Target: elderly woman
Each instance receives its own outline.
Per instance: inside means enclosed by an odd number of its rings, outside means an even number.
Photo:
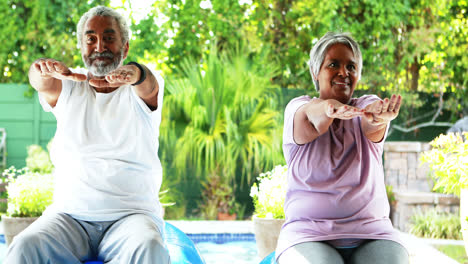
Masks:
[[[348,34],[328,33],[319,40],[310,52],[310,71],[320,98],[302,96],[294,99],[286,106],[283,139],[283,150],[288,166],[288,185],[285,206],[286,221],[281,231],[276,252],[277,259],[279,264],[324,263],[352,263],[393,264],[408,263],[408,255],[389,219],[389,205],[386,193],[382,163],[383,144],[390,121],[397,117],[401,103],[401,96],[392,95],[390,99],[381,100],[376,95],[367,95],[357,98],[352,98],[353,92],[361,76],[362,64],[362,56],[358,45]]]

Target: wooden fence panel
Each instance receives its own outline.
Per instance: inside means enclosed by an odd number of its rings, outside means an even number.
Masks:
[[[55,133],[56,127],[55,117],[50,113],[44,111],[40,105],[36,94],[31,98],[24,97],[24,92],[28,89],[28,85],[24,84],[0,84],[0,127],[5,128],[7,135],[6,143],[7,147],[7,167],[12,166],[19,168],[25,166],[25,159],[27,155],[26,147],[32,144],[38,144],[45,147]]]

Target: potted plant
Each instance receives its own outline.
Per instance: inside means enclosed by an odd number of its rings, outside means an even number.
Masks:
[[[50,160],[49,153],[40,146],[34,144],[27,147],[26,167],[19,169],[11,167],[3,172],[3,181],[6,185],[7,199],[7,209],[6,214],[2,218],[4,231],[7,244],[11,242],[14,236],[23,230],[39,217],[48,205],[52,203],[54,180],[52,174],[53,166]]]
[[[223,182],[220,176],[216,173],[212,173],[202,184],[203,188],[202,195],[203,204],[201,205],[202,217],[206,219],[216,220],[236,220],[236,214],[235,210],[236,206],[235,198],[233,194],[233,188],[228,184]]]
[[[431,170],[431,175],[435,181],[434,190],[449,194],[453,194],[460,197],[460,211],[462,234],[465,241],[465,249],[468,254],[468,224],[466,220],[468,216],[468,139],[468,132],[465,132],[463,137],[460,133],[450,133],[446,135],[442,134],[430,142],[431,150],[424,152],[421,157],[421,161],[428,164]]]
[[[52,203],[53,195],[54,180],[52,174],[43,174],[36,172],[31,172],[28,167],[18,170],[12,167],[4,171],[3,176],[6,177],[6,189],[8,194],[7,203],[7,214],[2,217],[3,227],[7,245],[10,244],[14,237],[27,227],[39,217],[48,206]]]
[[[262,259],[275,250],[276,248],[278,238],[281,228],[284,223],[285,219],[284,209],[283,208],[286,194],[287,178],[287,166],[278,165],[272,170],[268,172],[260,174],[258,178],[257,177],[258,183],[254,183],[251,189],[250,195],[253,199],[254,207],[254,213],[253,220],[255,236],[257,243],[259,257]]]

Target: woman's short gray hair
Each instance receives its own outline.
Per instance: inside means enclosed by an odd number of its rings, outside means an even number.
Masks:
[[[77,37],[78,41],[77,45],[81,50],[81,46],[83,37],[83,30],[85,25],[88,20],[96,16],[108,16],[114,18],[119,26],[123,45],[129,41],[131,32],[126,20],[122,15],[113,9],[108,7],[102,6],[98,6],[92,8],[85,13],[83,15],[80,19],[77,25]]]
[[[320,89],[318,81],[313,77],[318,75],[321,67],[325,58],[327,52],[330,47],[335,44],[340,43],[346,45],[350,47],[356,59],[358,64],[359,78],[360,80],[362,69],[362,55],[358,43],[353,39],[349,33],[342,33],[328,32],[314,45],[310,52],[309,68],[316,90],[319,91]]]

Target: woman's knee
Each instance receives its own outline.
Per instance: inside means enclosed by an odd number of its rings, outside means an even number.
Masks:
[[[364,244],[357,248],[351,257],[350,262],[352,264],[366,264],[370,263],[395,264],[409,264],[409,255],[405,247],[398,243],[393,241],[387,240],[374,240]]]
[[[329,245],[323,242],[306,242],[295,245],[288,249],[279,257],[278,262],[280,264],[294,263],[301,264],[343,264],[344,262],[338,251]]]

